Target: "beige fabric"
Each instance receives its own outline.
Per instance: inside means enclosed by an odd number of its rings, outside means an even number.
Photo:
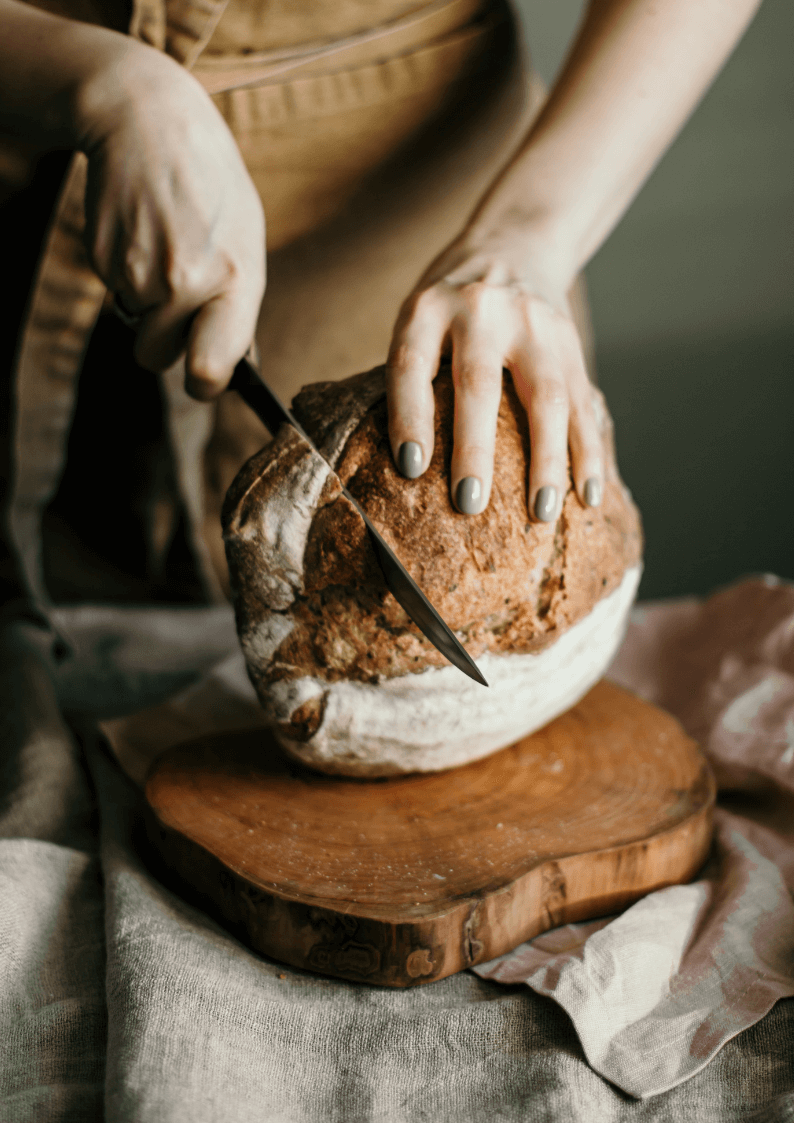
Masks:
[[[481,20],[473,21],[482,0],[447,0],[442,5],[432,4],[428,16],[392,23],[372,37],[347,40],[348,46],[317,46],[317,53],[276,59],[260,54],[229,60],[200,58],[193,70],[208,89],[223,88],[214,99],[233,132],[262,199],[267,218],[269,253],[294,241],[339,212],[362,183],[362,179],[394,154],[451,99],[463,96],[460,83],[471,74],[494,65],[495,29],[508,15],[502,7]]]
[[[360,28],[362,14],[357,4],[339,3],[332,8],[322,3],[294,7],[290,19],[283,24],[283,31],[289,30],[289,45],[271,46],[274,41],[283,42],[282,24],[276,20],[251,26],[255,4],[248,0],[228,0],[226,7],[198,63],[197,73],[210,93],[256,82],[272,81],[279,75],[291,77],[298,71],[301,75],[347,70],[387,57],[392,58],[466,27],[476,17],[487,18],[497,0],[428,0],[405,11],[406,5],[397,2],[372,4],[382,14],[377,19],[374,10]],[[330,15],[338,27],[331,35],[322,35]],[[220,38],[226,45],[221,53],[216,46]]]
[[[207,47],[207,55],[230,56],[252,52],[287,52],[367,32],[414,13],[423,13],[428,7],[442,7],[423,0],[339,0],[332,2],[297,3],[293,0],[229,0],[222,23],[215,31]]]

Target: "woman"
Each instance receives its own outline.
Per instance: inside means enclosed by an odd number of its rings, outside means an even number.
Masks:
[[[83,153],[68,173],[20,339],[14,377],[15,420],[8,441],[14,467],[6,518],[24,571],[13,587],[21,598],[97,593],[98,577],[59,579],[58,560],[69,553],[57,536],[46,583],[39,562],[40,527],[61,479],[82,356],[98,314],[112,305],[134,331],[135,367],[119,356],[133,341],[98,329],[86,365],[119,383],[133,403],[143,370],[163,372],[172,460],[143,506],[149,573],[173,558],[181,509],[206,596],[220,597],[225,576],[217,528],[219,503],[231,476],[265,436],[233,396],[221,397],[236,362],[257,336],[264,376],[287,398],[304,382],[343,377],[388,358],[390,434],[396,463],[407,477],[422,474],[432,452],[432,382],[442,350],[450,348],[457,391],[450,495],[463,515],[477,515],[489,501],[502,368],[509,368],[527,413],[532,452],[527,501],[530,517],[552,529],[568,484],[567,449],[576,491],[583,505],[601,502],[602,453],[591,408],[581,314],[576,314],[575,278],[615,225],[744,30],[760,0],[592,0],[563,73],[544,104],[517,51],[513,17],[498,0],[391,0],[293,5],[270,0],[137,0],[130,14],[110,4],[92,10],[76,0],[59,15],[13,0],[0,0],[0,128],[40,150],[67,148]],[[123,416],[91,420],[81,431],[125,429]],[[269,284],[265,300],[265,231],[262,201],[268,222]],[[160,591],[173,600],[174,580]]]

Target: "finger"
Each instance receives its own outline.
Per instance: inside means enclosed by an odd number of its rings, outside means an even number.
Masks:
[[[146,207],[137,207],[133,229],[129,231],[120,223],[115,223],[110,244],[111,232],[103,230],[102,235],[103,252],[110,252],[109,286],[122,300],[130,311],[143,312],[168,302],[175,294],[169,287],[162,263],[167,254],[162,237],[158,235],[154,218]]]
[[[413,480],[424,473],[431,459],[434,445],[434,399],[432,383],[438,369],[441,350],[448,326],[448,304],[439,294],[428,291],[406,302],[396,324],[387,365],[387,393],[390,441],[396,465],[403,476]]]
[[[185,388],[192,397],[205,401],[211,400],[224,390],[232,376],[236,365],[248,349],[255,334],[259,306],[244,298],[237,292],[227,292],[206,303],[193,320],[187,352]]]
[[[179,292],[169,301],[145,315],[136,338],[135,355],[141,365],[153,370],[167,370],[187,349],[186,390],[200,400],[209,400],[221,392],[230,378],[235,364],[245,352],[253,336],[264,287],[264,253],[259,261],[250,263],[245,272],[238,272],[227,266],[222,282],[202,293],[199,275],[182,277]]]
[[[569,393],[564,377],[564,367],[557,349],[548,338],[535,338],[521,349],[513,368],[516,387],[528,413],[531,449],[528,489],[528,510],[533,520],[544,523],[556,522],[568,485],[567,461],[569,417]]]
[[[481,513],[488,504],[492,485],[497,419],[502,390],[503,349],[496,338],[472,329],[471,322],[459,316],[452,324],[452,359],[455,400],[451,470],[451,493],[454,504],[461,513],[472,515]]]
[[[582,362],[581,372],[572,381],[570,389],[570,408],[569,441],[572,473],[577,494],[583,505],[587,507],[599,507],[603,496],[603,444],[593,408],[592,388]]]
[[[198,310],[197,305],[193,302],[180,304],[168,303],[143,312],[137,331],[134,350],[135,358],[139,365],[145,369],[153,371],[166,370],[184,354],[186,347],[192,321]]]

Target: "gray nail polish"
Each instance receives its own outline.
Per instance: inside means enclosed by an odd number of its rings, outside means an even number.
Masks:
[[[408,479],[414,479],[421,475],[423,463],[423,452],[420,444],[413,441],[406,441],[399,447],[397,462],[400,473]]]
[[[590,507],[597,507],[601,504],[602,498],[602,485],[601,480],[597,477],[591,477],[585,482],[583,491],[585,504]]]
[[[547,485],[540,488],[537,493],[534,508],[535,517],[539,520],[545,522],[551,522],[555,516],[557,505],[557,489],[551,485]]]
[[[480,480],[475,477],[465,477],[458,483],[455,494],[455,503],[460,512],[469,515],[474,515],[480,513],[482,506],[483,488]]]

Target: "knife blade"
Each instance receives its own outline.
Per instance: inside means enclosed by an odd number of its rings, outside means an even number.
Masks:
[[[474,661],[375,527],[363,509],[343,485],[342,492],[362,518],[369,534],[387,586],[403,609],[432,644],[455,666],[475,681],[487,687],[487,682]],[[322,455],[294,417],[260,376],[250,358],[246,356],[238,362],[228,388],[237,392],[274,437],[283,422],[292,425],[318,454]]]

